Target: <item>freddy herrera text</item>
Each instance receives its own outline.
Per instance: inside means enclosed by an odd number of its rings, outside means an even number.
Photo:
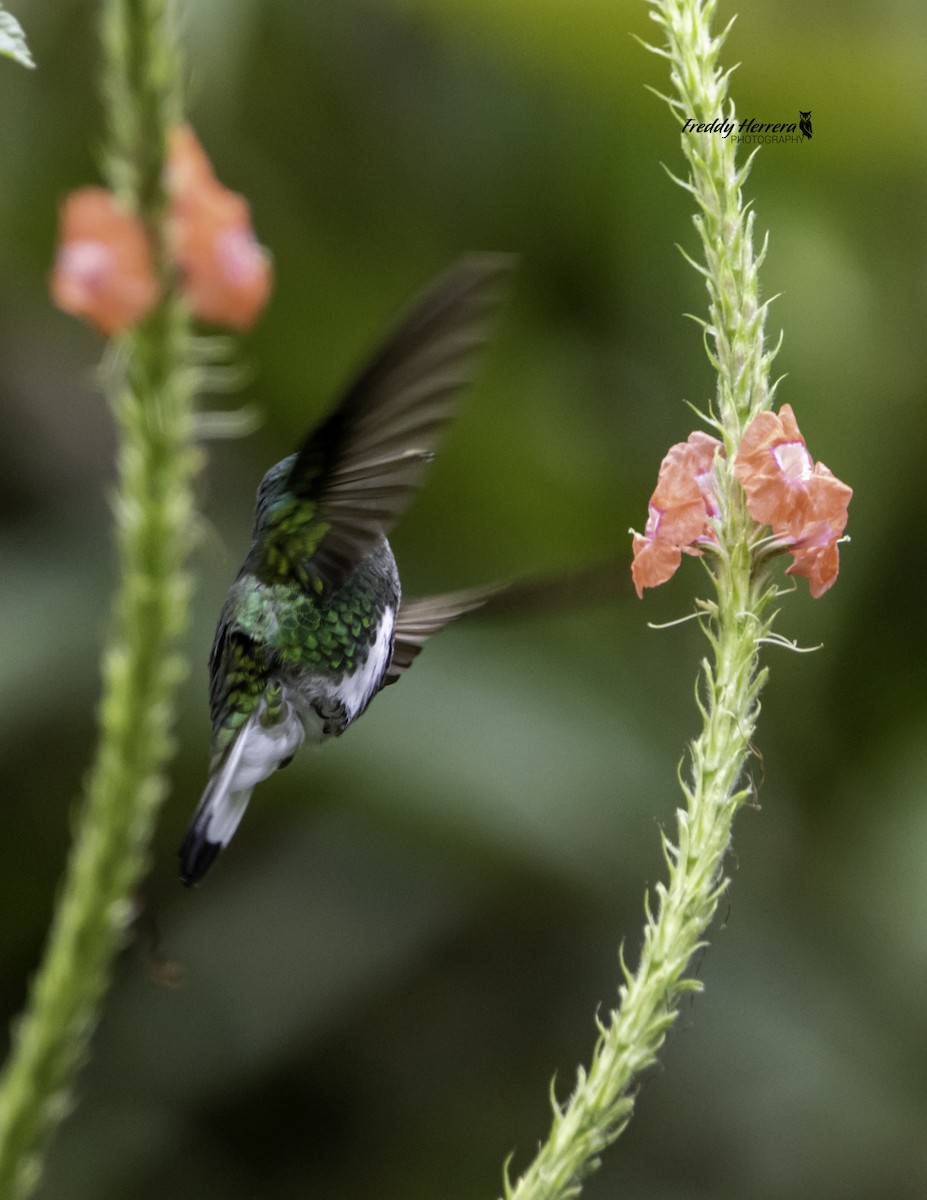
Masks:
[[[688,118],[683,125],[683,132],[712,133],[719,133],[725,138],[736,131],[738,135],[770,133],[796,133],[798,129],[797,122],[773,123],[758,122],[753,118],[747,118],[737,123],[719,117],[709,123],[698,123],[692,118]]]

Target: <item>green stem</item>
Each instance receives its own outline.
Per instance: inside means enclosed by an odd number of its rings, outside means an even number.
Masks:
[[[74,1077],[84,1058],[110,978],[114,957],[124,942],[133,914],[133,895],[146,866],[154,819],[166,789],[163,771],[170,753],[174,694],[185,669],[176,647],[187,622],[189,584],[184,569],[191,529],[191,481],[198,462],[192,444],[195,377],[188,365],[189,323],[171,291],[140,327],[123,336],[111,355],[107,385],[119,433],[117,517],[121,581],[111,641],[104,654],[98,749],[86,786],[80,820],[44,958],[32,985],[27,1010],[15,1028],[11,1054],[0,1083],[0,1200],[29,1195],[39,1175],[43,1148],[68,1108]],[[177,114],[177,52],[168,34],[162,0],[107,0],[104,6],[104,42],[107,52],[107,100],[111,127],[109,175],[121,198],[139,213],[149,230],[159,265],[164,263],[162,172],[167,134]]]
[[[728,456],[716,464],[721,513],[718,552],[704,558],[716,596],[699,606],[710,647],[696,696],[703,727],[690,749],[687,777],[679,777],[686,805],[678,810],[676,839],[662,838],[669,880],[656,886],[653,906],[648,897],[640,961],[633,973],[625,965],[619,1005],[599,1027],[600,1036],[588,1071],[580,1067],[574,1093],[563,1106],[555,1102],[550,1136],[514,1186],[506,1179],[507,1200],[567,1200],[580,1194],[583,1179],[597,1166],[601,1152],[620,1135],[634,1111],[636,1078],[654,1062],[686,992],[699,992],[701,984],[687,973],[714,917],[728,881],[723,871],[735,816],[753,790],[743,778],[766,672],[759,669],[759,648],[771,627],[774,590],[753,571],[749,542],[751,523],[729,466],[747,422],[772,401],[768,370],[775,351],[767,351],[764,330],[767,305],[759,303],[758,268],[763,257],[753,252],[752,217],[745,208],[740,191],[749,166],[737,170],[735,144],[716,135],[683,133],[683,149],[691,167],[688,181],[679,181],[700,205],[695,221],[702,243],[705,264],[695,263],[710,292],[705,346],[718,375],[716,406],[710,419],[724,438]],[[710,34],[715,0],[647,0],[666,37],[666,47],[655,52],[668,60],[676,97],[666,99],[682,121],[691,116],[704,125],[726,112],[727,76],[717,65],[723,38]]]

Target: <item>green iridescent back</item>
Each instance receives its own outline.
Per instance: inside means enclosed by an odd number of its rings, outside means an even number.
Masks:
[[[246,567],[230,589],[221,618],[211,663],[213,710],[213,755],[222,755],[258,702],[272,678],[307,679],[318,676],[334,684],[343,676],[351,676],[366,663],[383,611],[389,606],[395,613],[399,602],[398,571],[385,538],[340,589],[322,598],[299,582],[295,571],[282,581],[265,583]]]

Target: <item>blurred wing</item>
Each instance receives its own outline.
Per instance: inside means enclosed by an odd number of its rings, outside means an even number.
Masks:
[[[382,688],[396,682],[418,655],[429,638],[462,615],[480,608],[504,589],[504,585],[469,589],[401,603],[395,622],[392,659],[383,679]]]
[[[241,631],[231,626],[224,609],[216,633],[209,661],[209,700],[212,725],[212,768],[233,743],[243,723],[260,701],[267,683],[267,672],[258,646]]]
[[[289,472],[285,488],[299,500],[319,534],[311,564],[323,587],[337,589],[407,507],[414,489],[420,485],[463,387],[473,378],[476,352],[487,339],[490,315],[499,298],[500,285],[511,266],[511,258],[500,255],[474,255],[460,261],[427,290],[349,388],[332,414],[307,438]],[[283,519],[292,521],[292,510]]]
[[[392,659],[381,687],[396,682],[418,655],[428,639],[458,617],[485,606],[495,614],[524,615],[542,615],[546,612],[570,611],[598,604],[615,602],[626,596],[626,561],[615,559],[549,576],[534,576],[402,603],[396,618]]]

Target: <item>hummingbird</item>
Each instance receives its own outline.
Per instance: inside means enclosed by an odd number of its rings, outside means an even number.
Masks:
[[[251,547],[222,607],[209,660],[209,700],[212,726],[210,776],[179,852],[181,880],[188,886],[199,882],[237,830],[256,785],[290,762],[303,742],[317,743],[342,734],[366,709],[377,693],[402,677],[429,637],[463,614],[481,606],[497,589],[476,588],[410,601],[403,597],[397,566],[387,536],[421,484],[465,386],[472,380],[477,353],[488,337],[490,321],[512,262],[508,256],[486,254],[464,257],[426,290],[346,389],[327,417],[305,438],[299,450],[267,470],[257,490]]]

